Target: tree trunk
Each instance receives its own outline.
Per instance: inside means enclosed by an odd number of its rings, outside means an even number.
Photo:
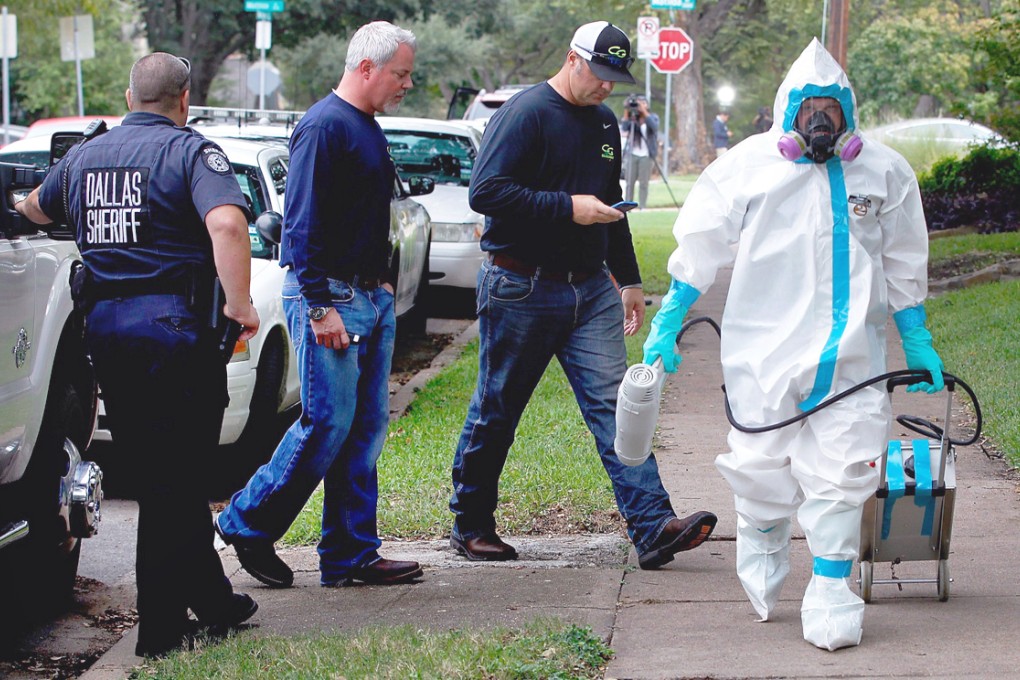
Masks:
[[[713,160],[715,155],[704,118],[702,63],[702,43],[716,33],[725,21],[736,15],[735,9],[741,4],[748,15],[763,11],[763,5],[757,1],[737,0],[720,0],[700,11],[680,11],[676,13],[676,24],[690,36],[693,44],[692,63],[674,79],[672,95],[676,131],[671,130],[671,165],[681,173],[697,173]]]

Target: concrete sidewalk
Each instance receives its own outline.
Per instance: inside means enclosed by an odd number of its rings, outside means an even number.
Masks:
[[[280,551],[297,572],[295,588],[271,591],[240,570],[230,548],[222,556],[235,587],[254,596],[262,606],[253,620],[255,635],[351,632],[365,625],[410,624],[438,629],[514,626],[540,616],[554,616],[588,626],[610,643],[615,653],[606,678],[991,678],[1020,677],[1020,651],[1016,642],[1020,615],[1020,583],[1014,557],[1020,553],[1020,495],[1004,464],[975,446],[958,450],[956,510],[949,563],[953,581],[948,602],[938,602],[935,585],[875,586],[861,646],[832,653],[816,649],[801,639],[799,602],[810,573],[811,558],[800,530],[795,532],[792,566],[776,620],[758,624],[733,570],[735,519],[729,489],[713,465],[714,457],[726,450],[727,424],[723,408],[718,338],[703,324],[684,336],[681,371],[667,381],[656,451],[664,481],[679,515],[702,509],[712,510],[721,518],[711,541],[655,572],[639,571],[628,543],[620,536],[510,537],[523,559],[513,563],[474,564],[455,556],[445,541],[384,544],[383,553],[390,558],[416,559],[426,566],[425,578],[416,585],[327,589],[319,587],[315,548]],[[141,660],[133,656],[134,631],[99,660],[83,677],[89,680],[124,678]],[[894,412],[942,419],[945,396],[909,395],[901,391],[894,396]],[[720,319],[727,281],[721,280],[690,312]],[[896,577],[935,577],[936,561],[898,564]],[[890,369],[905,367],[893,330]],[[875,564],[875,578],[889,578],[890,564]],[[893,437],[909,438],[897,425]]]

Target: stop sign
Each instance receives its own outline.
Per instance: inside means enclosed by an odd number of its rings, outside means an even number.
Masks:
[[[651,60],[652,65],[661,73],[679,73],[691,63],[693,55],[693,43],[690,37],[682,29],[675,27],[660,28],[659,35],[659,56]]]

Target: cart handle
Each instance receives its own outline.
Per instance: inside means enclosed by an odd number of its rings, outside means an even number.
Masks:
[[[983,417],[980,404],[974,391],[965,381],[950,373],[943,373],[945,384],[948,391],[953,392],[956,385],[960,385],[969,397],[974,408],[976,420],[974,432],[970,438],[963,440],[958,440],[946,437],[947,441],[954,446],[968,446],[977,442],[981,435],[983,423]],[[938,440],[943,438],[944,434],[941,428],[920,417],[900,415],[895,419],[907,428],[926,437]],[[908,385],[920,382],[930,382],[931,376],[927,371],[912,371],[913,375],[905,375],[892,377],[887,382],[887,388],[890,394],[897,385]],[[948,404],[946,422],[948,427],[949,421]]]
[[[897,386],[909,386],[921,383],[932,383],[933,381],[930,371],[918,370],[916,371],[911,371],[910,374],[897,376],[889,379],[886,384],[887,391],[891,394]],[[956,377],[951,374],[943,373],[945,386],[948,391],[953,392],[958,381]]]

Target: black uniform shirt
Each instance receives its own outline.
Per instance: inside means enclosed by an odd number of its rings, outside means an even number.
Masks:
[[[546,81],[515,95],[494,114],[487,126],[470,185],[471,208],[488,217],[480,245],[485,252],[504,252],[533,265],[568,271],[595,271],[606,262],[621,287],[641,283],[627,218],[608,224],[581,225],[572,221],[572,195],[591,194],[610,205],[621,200],[620,171],[621,138],[616,117],[607,106],[576,106],[564,100]]]
[[[120,126],[73,149],[49,173],[40,190],[40,207],[53,221],[66,221],[62,177],[67,170],[67,213],[72,217],[76,240],[84,260],[97,282],[187,278],[196,269],[212,272],[213,260],[211,240],[204,222],[207,214],[220,205],[237,205],[248,215],[248,207],[227,157],[218,146],[191,129],[176,127],[170,119],[154,113],[134,112],[127,115]]]

